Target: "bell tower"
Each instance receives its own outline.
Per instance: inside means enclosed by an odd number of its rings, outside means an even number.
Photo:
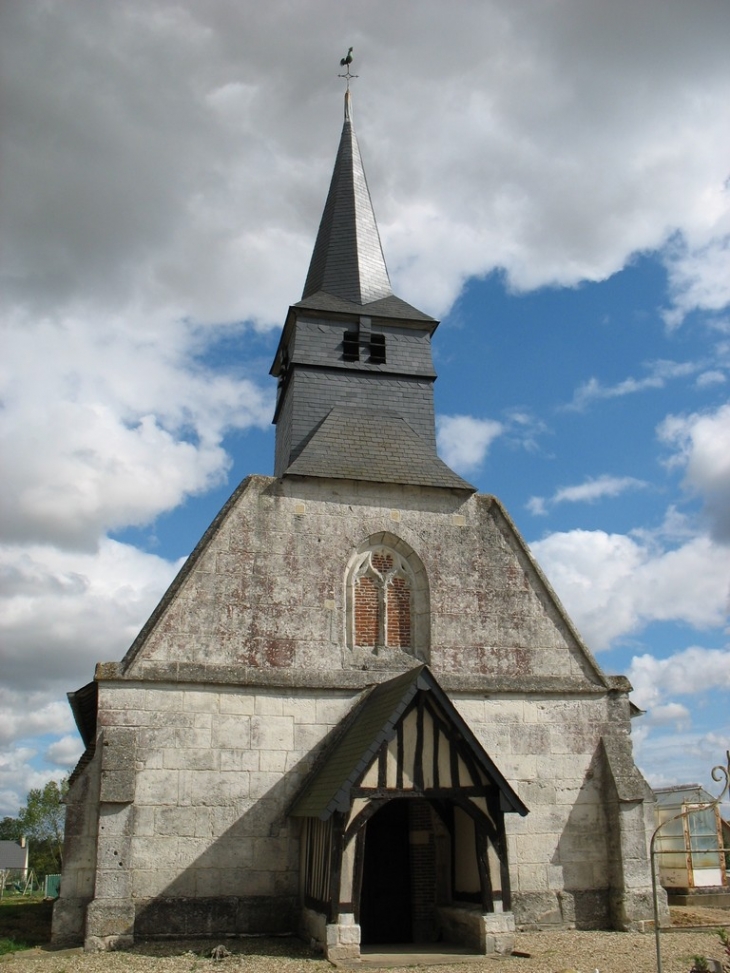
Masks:
[[[345,93],[344,123],[329,190],[301,300],[290,308],[271,371],[277,380],[275,476],[312,476],[442,487],[473,491],[472,487],[437,457],[433,399],[434,372],[430,340],[439,322],[397,297],[392,290],[352,119],[350,90]]]

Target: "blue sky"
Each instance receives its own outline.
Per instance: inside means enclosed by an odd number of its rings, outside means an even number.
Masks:
[[[393,285],[398,295],[442,320],[434,339],[439,445],[441,456],[481,490],[499,496],[606,672],[629,674],[644,716],[633,724],[637,761],[652,783],[703,782],[730,746],[730,404],[730,64],[730,8],[723,2],[562,3],[468,3],[372,1],[362,9],[322,0],[295,9],[276,0],[248,14],[234,2],[28,2],[2,11],[3,70],[7,104],[3,141],[4,254],[0,431],[7,467],[0,505],[0,814],[15,813],[28,788],[69,771],[81,750],[64,695],[92,679],[94,662],[120,658],[176,571],[236,484],[249,472],[272,472],[274,383],[267,375],[287,308],[301,293],[341,128],[342,94],[336,62],[350,44],[355,45],[355,123]]]

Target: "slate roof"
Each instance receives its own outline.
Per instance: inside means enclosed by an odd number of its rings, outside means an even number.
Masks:
[[[77,691],[66,693],[78,730],[86,747],[95,739],[97,726],[98,694],[98,686],[97,682],[90,682]]]
[[[351,407],[334,407],[313,434],[299,455],[285,471],[286,475],[319,476],[323,477],[451,488],[475,492],[475,488],[451,470],[401,416],[358,410]]]
[[[333,174],[303,294],[304,299],[321,290],[360,306],[391,296],[392,291],[358,145],[352,124],[350,109],[350,95],[348,90],[345,97],[345,117]]]
[[[298,308],[339,313],[366,315],[373,317],[429,322],[438,323],[435,319],[414,307],[393,294],[365,304],[361,304],[327,292],[323,290],[318,290],[292,306]]]
[[[347,812],[350,807],[350,790],[371,763],[383,742],[391,739],[396,726],[418,691],[432,692],[437,703],[471,751],[478,765],[500,790],[502,810],[526,815],[528,810],[485,751],[426,665],[420,665],[388,681],[375,686],[342,721],[331,742],[305,779],[289,810],[292,816],[316,817],[326,821],[335,811]]]
[[[29,850],[27,845],[23,847],[15,841],[9,840],[0,840],[0,869],[15,870],[23,870],[28,868],[28,860]]]

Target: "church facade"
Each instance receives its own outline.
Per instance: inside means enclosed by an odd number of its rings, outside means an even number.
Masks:
[[[302,300],[290,307],[272,369],[277,382],[275,475],[247,477],[217,516],[121,662],[98,664],[93,682],[69,696],[86,747],[68,794],[63,879],[52,930],[56,943],[84,940],[89,949],[123,948],[136,938],[299,932],[319,942],[331,959],[357,958],[361,944],[453,940],[483,952],[510,950],[515,927],[637,928],[653,916],[647,844],[653,821],[653,795],[632,760],[628,680],[604,674],[575,629],[498,499],[480,494],[437,457],[435,438],[431,341],[437,322],[392,294],[352,121],[348,91],[341,142]]]

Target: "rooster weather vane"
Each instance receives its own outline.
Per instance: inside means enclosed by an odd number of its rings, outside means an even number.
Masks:
[[[347,85],[347,89],[349,92],[349,84],[351,79],[359,77],[350,72],[350,66],[353,60],[353,47],[350,47],[345,57],[340,60],[340,66],[346,68],[346,73],[337,76],[346,79]]]

